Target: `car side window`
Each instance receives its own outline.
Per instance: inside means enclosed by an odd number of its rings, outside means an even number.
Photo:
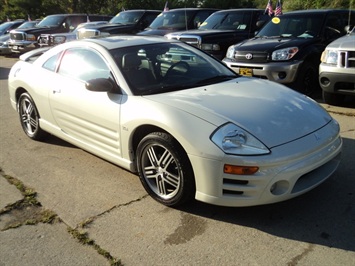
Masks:
[[[58,73],[67,76],[87,82],[94,79],[102,78],[114,80],[113,79],[111,72],[109,68],[102,57],[97,53],[95,51],[84,48],[73,48],[65,51],[59,67]]]
[[[195,17],[194,18],[194,26],[198,26],[199,25],[207,19],[207,18],[211,13],[211,11],[198,11]]]
[[[344,25],[343,27],[341,20],[342,22],[341,14],[333,14],[329,15],[326,22],[326,26],[325,31],[326,29],[326,35],[327,39],[335,39],[343,35],[344,35]]]
[[[45,68],[46,69],[54,72],[56,70],[57,64],[61,54],[61,52],[51,57],[43,64],[43,68]]]

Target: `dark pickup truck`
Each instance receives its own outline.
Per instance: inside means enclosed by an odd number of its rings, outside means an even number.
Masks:
[[[255,34],[270,18],[269,16],[264,14],[266,10],[262,9],[257,9],[247,8],[245,9],[232,9],[217,11],[212,14],[195,30],[176,32],[165,35],[168,39],[177,39],[195,46],[205,51],[219,59],[223,59],[229,46],[241,41],[255,36]]]
[[[178,8],[176,9],[172,9],[168,11],[165,11],[158,15],[154,21],[143,31],[137,34],[140,35],[154,35],[163,36],[169,33],[179,31],[183,31],[188,30],[197,29],[199,25],[207,19],[210,15],[219,9],[207,8]]]
[[[257,77],[285,84],[291,88],[308,95],[317,96],[321,92],[318,80],[318,74],[321,55],[327,45],[334,40],[346,34],[346,29],[350,23],[354,23],[355,19],[355,10],[332,10],[321,9],[317,10],[304,10],[288,12],[281,16],[272,18],[255,37],[231,46],[228,50],[226,56],[223,60],[232,70],[241,75]]]
[[[145,29],[161,12],[157,10],[129,10],[120,12],[107,23],[108,24],[94,26],[78,30],[78,39],[87,38],[96,36],[100,36],[116,34],[135,34]]]
[[[47,34],[69,32],[73,31],[79,24],[84,22],[91,21],[98,21],[109,20],[111,16],[102,15],[80,14],[58,14],[54,15],[50,15],[46,17],[38,24],[35,27],[23,29],[15,29],[10,32],[9,47],[13,53],[23,53],[34,49],[39,48],[38,39],[41,34]]]

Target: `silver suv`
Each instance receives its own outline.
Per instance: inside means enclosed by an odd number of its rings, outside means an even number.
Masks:
[[[334,41],[328,45],[322,54],[319,69],[319,80],[323,95],[324,102],[329,104],[336,105],[341,103],[346,95],[355,95],[355,27],[353,27],[352,31],[348,34]]]

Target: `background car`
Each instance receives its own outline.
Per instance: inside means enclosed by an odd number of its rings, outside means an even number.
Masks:
[[[50,133],[111,162],[138,174],[145,189],[156,201],[168,206],[177,206],[195,198],[201,201],[222,206],[248,206],[279,202],[305,193],[329,178],[339,165],[342,141],[339,135],[339,125],[326,111],[310,98],[273,82],[239,76],[218,60],[202,51],[183,42],[169,40],[163,37],[121,36],[84,39],[34,51],[21,56],[19,61],[12,67],[9,76],[9,93],[12,107],[18,111],[22,129],[29,138],[36,140],[44,139],[46,134]]]
[[[141,31],[145,28],[159,15],[160,11],[156,10],[150,10],[137,9],[133,10],[127,10],[119,12],[116,16],[111,19],[108,24],[102,25],[98,25],[85,28],[78,30],[78,39],[93,37],[98,36],[103,36],[117,34],[135,34]]]
[[[355,21],[355,10],[319,9],[315,10],[301,10],[288,12],[281,16],[275,17],[263,27],[255,37],[244,41],[230,47],[227,52],[226,56],[223,60],[227,65],[237,73],[248,76],[252,76],[273,81],[284,84],[302,93],[317,97],[321,91],[318,79],[318,74],[321,54],[327,45],[334,40],[346,34],[345,27]]]
[[[0,24],[0,36],[8,34],[11,30],[16,28],[22,24],[26,20],[20,19],[19,20],[4,22]]]
[[[172,9],[168,11],[164,11],[156,17],[152,23],[146,28],[137,35],[154,35],[163,36],[169,33],[174,32],[181,31],[190,30],[198,28],[200,24],[204,22],[210,15],[219,9],[207,8],[179,8],[175,9]]]
[[[8,55],[12,53],[10,48],[9,48],[8,44],[10,37],[9,33],[4,35],[0,36],[0,55]],[[26,21],[21,24],[18,28],[18,29],[29,28],[33,27],[39,23],[40,21],[41,20],[37,20],[33,21]]]
[[[40,47],[53,46],[66,42],[72,41],[78,39],[78,30],[81,29],[87,28],[98,25],[103,25],[108,23],[108,21],[94,21],[92,22],[87,22],[79,24],[72,32],[66,33],[46,34],[41,34],[38,40],[38,43]]]
[[[269,16],[264,14],[266,10],[262,9],[246,8],[244,9],[230,9],[217,11],[212,14],[195,30],[174,32],[164,35],[169,39],[177,39],[181,41],[184,41],[201,49],[204,50],[217,58],[222,60],[225,56],[228,48],[231,45],[255,36],[255,32],[260,29],[266,22],[270,20]]]
[[[350,33],[334,41],[328,45],[322,54],[321,59],[321,63],[319,67],[319,80],[323,95],[323,99],[325,103],[336,105],[341,104],[347,94],[348,95],[355,96],[355,27],[353,27]]]
[[[13,53],[21,54],[35,49],[40,47],[38,43],[38,39],[41,34],[50,34],[57,33],[70,32],[74,30],[79,24],[89,21],[96,21],[109,20],[112,16],[89,14],[53,14],[55,15],[50,15],[44,18],[36,27],[23,29],[13,29],[10,33],[9,47]]]

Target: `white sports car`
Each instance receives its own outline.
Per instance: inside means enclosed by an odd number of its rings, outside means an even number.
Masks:
[[[168,206],[178,205],[194,198],[211,204],[227,206],[247,206],[273,203],[289,199],[311,190],[332,175],[339,165],[342,141],[339,135],[339,125],[324,109],[311,99],[280,84],[259,79],[238,76],[218,60],[183,42],[168,40],[162,37],[124,36],[110,37],[69,42],[55,47],[47,51],[37,50],[24,54],[12,68],[9,77],[9,92],[12,106],[18,111],[21,125],[28,137],[35,140],[41,140],[49,133],[54,135],[133,172],[137,172],[144,187],[155,200]]]

